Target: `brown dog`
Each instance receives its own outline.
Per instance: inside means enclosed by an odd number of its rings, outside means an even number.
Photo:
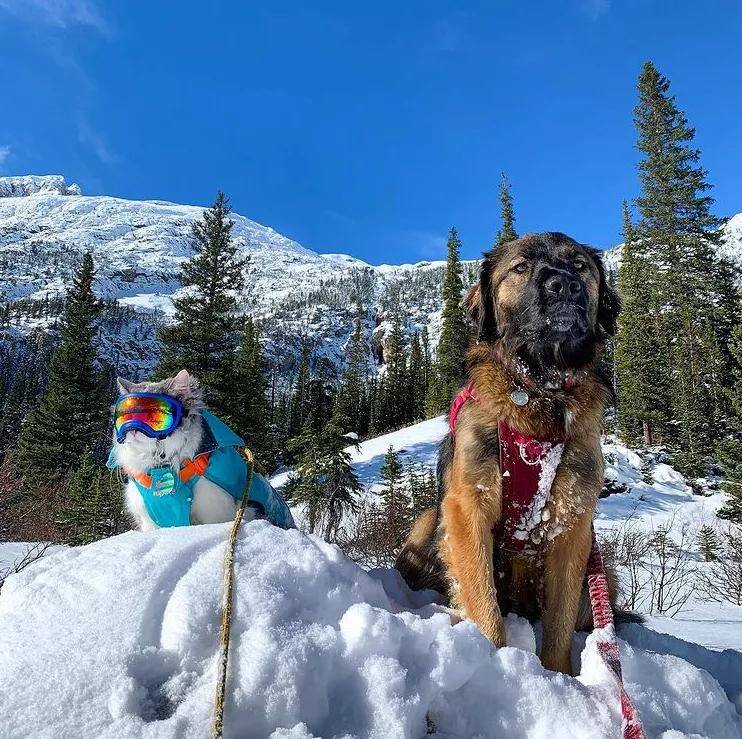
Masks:
[[[426,511],[415,523],[396,565],[412,589],[431,587],[449,596],[451,604],[477,623],[485,635],[497,646],[506,645],[502,614],[511,611],[543,621],[541,659],[545,667],[571,674],[570,651],[574,628],[591,628],[591,617],[583,583],[591,542],[591,526],[595,505],[603,483],[603,462],[600,439],[604,410],[612,395],[611,386],[598,367],[605,334],[614,334],[619,301],[607,283],[599,252],[559,233],[530,234],[485,253],[479,282],[466,298],[479,337],[468,353],[469,376],[477,399],[464,405],[457,419],[455,444],[449,435],[441,447],[438,466],[442,498],[439,508]],[[563,454],[539,523],[525,552],[502,551],[492,539],[501,517],[501,479],[498,427],[500,420],[535,439],[564,438]]]

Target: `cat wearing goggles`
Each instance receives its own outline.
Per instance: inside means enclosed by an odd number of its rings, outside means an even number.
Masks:
[[[229,428],[206,410],[198,383],[185,369],[175,376],[161,381],[135,383],[121,378],[117,380],[120,396],[114,409],[114,439],[108,466],[122,470],[128,479],[125,485],[125,504],[134,524],[140,531],[149,531],[165,526],[227,522],[233,519],[241,492],[239,479],[229,492],[208,478],[205,472],[209,457],[232,455],[227,461],[237,465],[243,462],[234,459],[241,441]],[[249,506],[245,512],[245,520],[261,517],[258,507]],[[237,475],[245,473],[238,469]]]

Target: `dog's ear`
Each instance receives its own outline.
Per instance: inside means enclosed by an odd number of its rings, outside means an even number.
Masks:
[[[497,337],[497,329],[491,292],[492,253],[488,252],[485,256],[480,269],[480,278],[479,283],[474,285],[467,294],[465,304],[475,328],[475,335],[477,340],[491,340]]]
[[[481,303],[481,288],[479,282],[469,289],[464,300],[464,304],[474,327],[475,333],[478,339],[481,330],[481,318],[483,309]]]
[[[615,335],[617,330],[617,320],[621,307],[621,303],[620,298],[617,292],[611,285],[608,280],[603,262],[599,252],[595,250],[591,250],[591,255],[597,267],[600,277],[597,319],[598,324],[603,330],[607,334],[611,336]]]

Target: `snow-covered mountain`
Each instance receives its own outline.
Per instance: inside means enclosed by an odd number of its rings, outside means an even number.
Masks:
[[[78,185],[69,185],[61,175],[0,178],[0,300],[13,305],[8,326],[0,331],[0,344],[21,339],[33,328],[49,329],[61,304],[54,300],[64,294],[83,251],[92,251],[98,270],[97,293],[109,301],[100,341],[105,355],[122,372],[140,376],[151,369],[157,358],[156,326],[172,311],[172,296],[181,288],[179,280],[180,265],[189,256],[190,225],[202,216],[203,208],[158,201],[136,201],[104,196],[83,196]],[[343,348],[349,336],[359,294],[366,310],[365,330],[378,360],[391,308],[399,305],[409,333],[427,325],[435,347],[440,323],[442,262],[374,266],[344,254],[318,254],[271,229],[235,213],[234,240],[249,262],[246,272],[246,286],[240,297],[242,310],[253,314],[261,324],[268,350],[280,371],[292,372],[302,336],[313,342],[316,360],[324,360],[328,373],[336,372],[343,364]],[[729,221],[727,249],[742,262],[742,213]],[[619,248],[607,251],[608,261],[616,267],[620,258]],[[467,264],[469,279],[474,277],[474,263]]]
[[[23,308],[10,327],[18,333],[49,324],[50,320],[33,308],[64,294],[83,251],[91,250],[98,270],[97,294],[130,310],[116,323],[114,335],[105,337],[106,352],[126,370],[140,375],[151,367],[156,350],[154,324],[172,310],[171,297],[180,289],[179,274],[181,263],[188,258],[191,224],[202,216],[203,208],[156,201],[135,201],[103,196],[82,196],[77,185],[68,185],[62,176],[0,178],[0,298]],[[435,336],[440,303],[440,279],[443,262],[425,262],[413,265],[373,266],[345,254],[317,254],[271,229],[234,213],[234,240],[248,260],[245,289],[240,296],[242,308],[260,320],[271,349],[280,361],[292,362],[301,336],[306,336],[315,344],[316,356],[328,358],[330,368],[341,365],[342,347],[349,336],[355,311],[355,296],[360,294],[367,311],[366,329],[369,336],[384,320],[390,306],[398,302],[411,330],[429,324]],[[132,349],[131,342],[141,342],[143,334],[150,345],[145,355]]]

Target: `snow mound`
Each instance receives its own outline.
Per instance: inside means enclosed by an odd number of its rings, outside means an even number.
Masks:
[[[225,724],[227,737],[422,737],[432,730],[442,737],[582,737],[596,739],[620,736],[618,694],[595,654],[593,637],[575,639],[577,659],[582,645],[583,672],[577,679],[544,671],[536,657],[533,628],[521,618],[508,617],[509,648],[493,649],[471,622],[452,623],[451,613],[408,591],[395,571],[364,572],[334,547],[297,531],[282,531],[258,520],[242,527],[236,553],[236,592]],[[7,580],[0,598],[0,737],[207,737],[214,693],[226,524],[126,534],[87,546],[54,553]],[[649,736],[675,736],[672,731],[723,739],[740,736],[742,722],[714,677],[681,659],[635,648],[621,642],[626,680],[644,719]]]

